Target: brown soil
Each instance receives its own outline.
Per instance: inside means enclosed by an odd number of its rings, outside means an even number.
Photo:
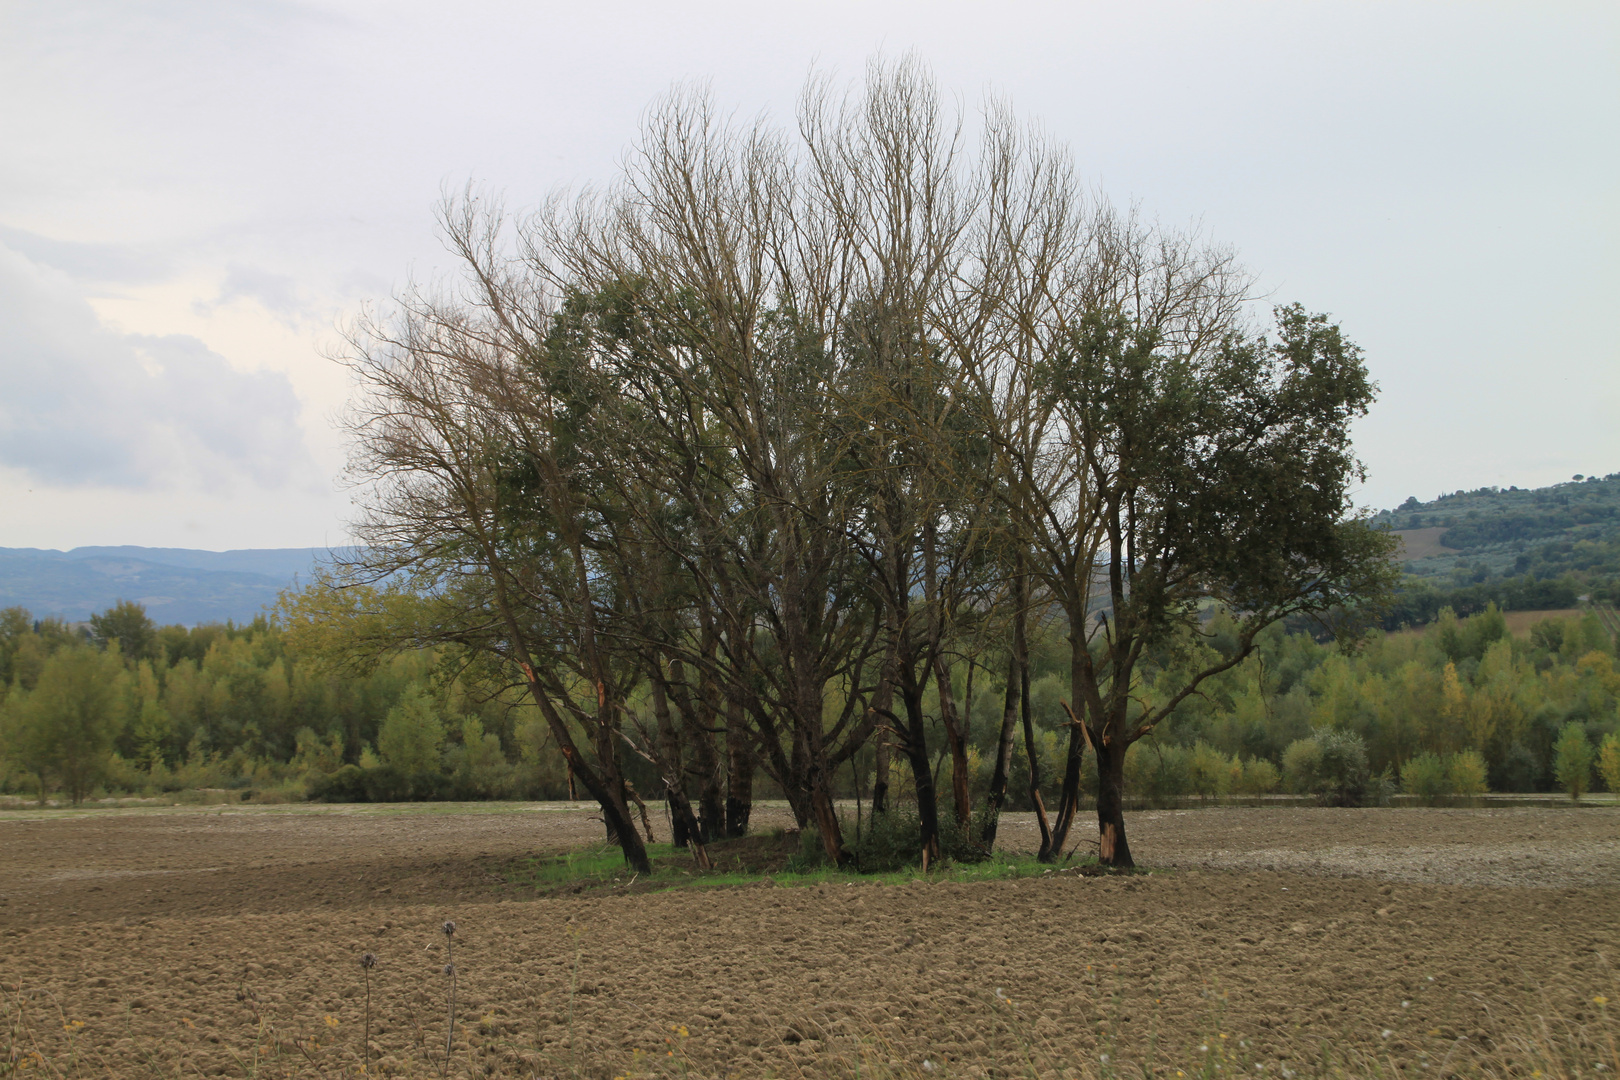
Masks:
[[[1393,533],[1403,542],[1400,557],[1407,561],[1419,560],[1433,556],[1453,553],[1457,550],[1443,545],[1440,538],[1448,531],[1448,527],[1443,526],[1419,529],[1397,530]]]
[[[1568,609],[1553,609],[1530,611],[1512,611],[1502,613],[1509,632],[1521,637],[1527,635],[1533,625],[1546,619],[1563,619],[1578,618],[1585,614],[1584,609],[1576,608]]]
[[[1021,881],[744,887],[535,897],[493,872],[520,857],[595,841],[601,826],[580,809],[501,807],[231,809],[0,815],[0,977],[13,1058],[34,1054],[65,1075],[354,1075],[359,1068],[365,1002],[359,956],[373,952],[371,1075],[438,1076],[445,1034],[445,919],[454,919],[459,1029],[450,1075],[813,1074],[997,1075],[1066,1066],[1091,1075],[1127,1063],[1273,1070],[1326,1071],[1317,1053],[1382,1055],[1402,1069],[1512,1043],[1536,1013],[1595,1023],[1600,995],[1620,999],[1610,965],[1620,944],[1620,809],[1219,809],[1133,814],[1132,847],[1156,874],[1100,880],[1063,872]],[[1013,815],[1002,828],[1013,847],[1027,842],[1030,823]]]

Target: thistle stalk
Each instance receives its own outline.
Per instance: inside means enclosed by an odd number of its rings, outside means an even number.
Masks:
[[[453,1051],[455,1019],[456,971],[453,961],[453,937],[457,927],[454,921],[446,921],[441,928],[446,937],[447,953],[447,963],[444,969],[446,975],[449,979],[448,1026],[446,1057],[447,1066]]]
[[[362,1063],[369,1061],[370,1051],[370,972],[378,960],[373,953],[367,952],[360,959],[365,985],[365,1008],[364,1039],[362,1049]]]

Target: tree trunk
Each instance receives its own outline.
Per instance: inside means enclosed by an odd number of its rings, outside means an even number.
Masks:
[[[669,689],[681,714],[682,730],[686,744],[692,748],[691,772],[696,774],[698,781],[698,838],[700,843],[709,843],[723,835],[725,816],[723,788],[724,777],[714,735],[717,716],[716,703],[720,696],[713,677],[706,671],[700,675],[700,685],[695,698],[685,680],[685,667],[677,657],[670,657]],[[711,663],[713,649],[709,649]]]
[[[901,693],[907,715],[905,739],[902,749],[911,767],[914,780],[921,832],[920,841],[921,852],[926,864],[931,865],[940,858],[937,796],[927,752],[927,744],[922,703],[923,685],[910,674],[914,669],[910,664],[902,664]]]
[[[1015,649],[1024,660],[1020,667],[1020,711],[1030,777],[1030,797],[1042,841],[1037,856],[1040,862],[1053,862],[1051,835],[1040,787],[1040,772],[1031,714],[1029,665],[1027,661],[1027,631],[1024,620],[1021,616],[1015,624]]]
[[[842,867],[849,863],[851,856],[845,849],[842,840],[841,824],[837,816],[831,785],[832,776],[825,770],[817,768],[812,779],[812,805],[816,823],[827,859],[832,865]]]
[[[744,711],[742,702],[735,693],[728,693],[726,723],[727,779],[725,803],[725,835],[729,838],[738,838],[747,835],[751,814],[755,759],[744,724]]]
[[[871,811],[874,816],[887,811],[893,743],[893,733],[890,729],[894,721],[892,709],[896,670],[896,662],[892,646],[874,698],[872,707],[880,719],[875,735],[874,759],[874,779],[871,803]]]
[[[1123,813],[1125,744],[1114,739],[1105,738],[1095,747],[1098,765],[1098,789],[1099,861],[1102,865],[1120,868],[1133,868],[1134,864],[1127,841]]]
[[[971,823],[972,806],[965,733],[956,712],[949,671],[941,655],[935,654],[934,666],[940,713],[953,766],[952,791],[956,823],[966,832]]]
[[[1080,796],[1080,782],[1085,740],[1076,723],[1071,720],[1068,730],[1068,746],[1059,805],[1052,828],[1051,851],[1054,859],[1060,856],[1078,811]]]
[[[701,829],[684,788],[684,768],[680,744],[669,708],[666,679],[655,656],[650,667],[651,695],[659,738],[658,764],[666,790],[666,798],[672,814],[672,833],[677,847],[689,847],[698,866],[703,869],[709,869],[710,862],[704,849]]]
[[[604,823],[609,839],[619,844],[627,863],[635,872],[651,874],[651,867],[642,838],[629,818],[622,783],[612,784],[588,764],[580,753],[562,716],[558,713],[531,665],[525,660],[519,660],[531,697],[540,709],[555,742],[563,754],[572,774],[582,783],[601,809]]]
[[[1020,659],[1015,650],[1009,650],[1008,670],[1006,679],[1003,715],[998,737],[996,758],[987,796],[986,813],[980,840],[987,850],[993,850],[997,837],[1000,813],[1005,805],[1008,786],[1008,775],[1018,715]]]

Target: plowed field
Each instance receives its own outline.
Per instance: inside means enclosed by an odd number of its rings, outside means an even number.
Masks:
[[[1119,1075],[1331,1072],[1343,1063],[1437,1075],[1512,1052],[1548,1017],[1547,1042],[1570,1046],[1587,1076],[1614,1075],[1612,1005],[1620,930],[1620,809],[1216,809],[1132,815],[1132,849],[1154,873],[1121,879],[1058,874],[1009,882],[771,885],[642,892],[641,885],[537,898],[499,876],[516,857],[594,842],[600,827],[583,808],[502,806],[186,809],[0,814],[0,970],[10,1067],[79,1076],[345,1076],[473,1076]],[[455,919],[456,1039],[445,1065],[449,982],[443,921]],[[366,994],[360,956],[377,956],[370,973],[371,1053],[363,1058]],[[1014,816],[1002,829],[1009,845],[1027,844],[1030,825]]]

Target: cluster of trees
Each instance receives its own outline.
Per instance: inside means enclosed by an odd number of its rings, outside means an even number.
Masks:
[[[792,132],[730,124],[703,94],[678,94],[654,107],[616,185],[515,220],[473,195],[445,204],[441,225],[462,277],[409,291],[352,332],[354,477],[365,503],[357,554],[284,610],[295,634],[340,625],[352,649],[448,648],[529,694],[575,780],[597,803],[631,866],[646,867],[645,843],[632,823],[626,761],[647,765],[700,864],[707,839],[743,831],[756,771],[769,778],[835,864],[848,861],[833,785],[871,751],[871,806],[883,814],[903,776],[918,807],[922,860],[938,857],[941,813],[990,842],[1021,756],[1047,859],[1068,850],[1090,760],[1102,862],[1131,865],[1123,815],[1126,753],[1212,678],[1241,664],[1267,625],[1306,614],[1347,621],[1391,584],[1390,541],[1352,513],[1349,426],[1373,398],[1359,352],[1327,318],[1284,306],[1268,330],[1249,321],[1244,277],[1228,252],[1118,212],[1080,189],[1069,156],[992,104],[974,148],[917,65],[877,65],[850,94],[813,80]],[[1057,798],[1049,813],[1030,704],[1030,621],[1049,614],[1065,627]],[[987,791],[977,800],[969,786],[967,700],[974,676],[1002,686]],[[1203,643],[1197,663],[1147,689],[1146,658],[1189,634]],[[1210,611],[1223,611],[1230,634],[1199,637]],[[951,761],[949,797],[935,787],[942,759]]]

